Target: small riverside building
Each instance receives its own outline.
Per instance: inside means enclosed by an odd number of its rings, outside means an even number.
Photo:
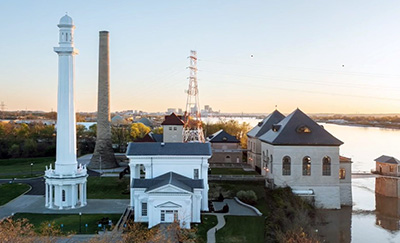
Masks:
[[[240,145],[240,141],[236,137],[229,134],[222,129],[206,138],[209,143],[211,143],[212,153],[213,154],[208,163],[242,163],[242,150]]]
[[[376,166],[376,172],[377,172],[382,175],[395,176],[400,176],[400,162],[399,160],[395,158],[390,156],[383,155],[376,159],[375,158]]]
[[[342,205],[351,205],[352,201],[351,192],[351,161],[344,160],[340,163],[339,148],[343,143],[332,135],[306,115],[300,109],[296,109],[295,111],[279,122],[271,125],[271,129],[259,137],[261,144],[261,159],[264,164],[263,172],[266,176],[269,185],[282,187],[286,186],[290,186],[295,193],[305,194],[313,196],[316,206],[331,209],[340,209]],[[344,179],[339,179],[340,171],[343,173]]]
[[[161,143],[153,142],[151,143],[130,143],[128,147],[126,155],[129,159],[129,163],[131,176],[131,192],[130,207],[134,209],[134,222],[148,222],[149,229],[150,228],[160,223],[168,223],[178,220],[182,228],[190,228],[190,223],[201,223],[200,211],[208,211],[208,171],[209,165],[208,160],[212,155],[210,143]],[[145,174],[145,179],[140,179],[141,168]]]
[[[261,174],[265,175],[265,172],[261,169],[265,167],[265,165],[261,160],[261,142],[258,138],[263,135],[271,129],[273,124],[279,123],[285,116],[277,110],[276,110],[265,118],[256,126],[247,133],[248,140],[247,147],[248,150],[247,155],[247,163],[249,164],[257,171]]]

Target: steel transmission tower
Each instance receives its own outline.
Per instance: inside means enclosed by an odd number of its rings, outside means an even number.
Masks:
[[[192,50],[191,49],[191,53],[189,57],[190,61],[190,65],[189,68],[190,72],[189,81],[189,88],[187,91],[187,98],[186,107],[184,121],[185,122],[183,132],[183,138],[184,142],[205,142],[204,134],[203,132],[201,119],[199,99],[198,93],[197,72],[197,52]]]

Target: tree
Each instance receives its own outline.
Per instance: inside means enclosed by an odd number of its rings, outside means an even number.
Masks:
[[[14,242],[29,243],[33,241],[32,237],[36,236],[33,230],[33,225],[29,223],[27,219],[20,219],[14,220],[11,218],[7,218],[1,221],[0,222],[0,241],[6,243],[10,242]]]
[[[155,127],[157,128],[153,128],[152,133],[157,134],[163,134],[163,127]]]
[[[120,124],[116,125],[112,125],[111,128],[112,136],[112,140],[113,144],[118,144],[118,148],[119,152],[125,152],[127,142],[129,141],[130,137],[130,133],[129,129],[126,125]]]
[[[151,130],[150,128],[141,123],[134,123],[131,125],[131,129],[130,134],[132,140],[137,140],[135,139],[143,138],[146,134],[150,132]]]
[[[234,136],[239,140],[242,147],[243,148],[247,148],[247,133],[250,129],[251,128],[249,123],[243,122],[245,123],[239,123],[239,122],[235,120],[231,120],[227,121],[220,120],[219,122],[210,124],[211,123],[203,124],[204,129],[206,132],[206,136],[209,136],[214,133],[222,129],[226,132]]]
[[[161,242],[165,242],[162,232],[161,235],[159,231],[159,226],[151,227],[153,228],[148,229],[145,224],[132,222],[127,225],[125,233],[123,235],[123,242],[131,242],[140,243],[155,242],[153,243]]]

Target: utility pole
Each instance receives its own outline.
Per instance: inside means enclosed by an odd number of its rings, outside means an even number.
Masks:
[[[200,142],[204,143],[205,141],[204,134],[202,126],[200,108],[198,91],[197,74],[198,69],[197,68],[197,52],[191,49],[191,53],[189,57],[190,61],[190,66],[188,67],[190,71],[189,82],[189,88],[187,91],[187,96],[186,109],[184,115],[184,123],[185,121],[183,132],[183,138],[184,142]]]

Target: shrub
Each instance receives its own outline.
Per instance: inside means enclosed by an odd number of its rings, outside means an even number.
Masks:
[[[257,200],[257,196],[255,192],[251,190],[247,191],[240,190],[242,191],[237,192],[236,196],[242,201],[248,204],[255,205],[255,204]]]

